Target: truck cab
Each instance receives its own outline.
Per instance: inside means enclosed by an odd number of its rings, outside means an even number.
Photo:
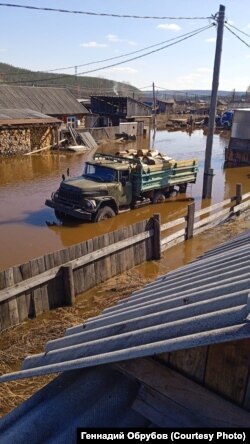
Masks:
[[[98,221],[112,217],[116,214],[123,208],[129,208],[132,201],[132,193],[131,168],[129,162],[115,162],[106,157],[99,156],[92,161],[86,162],[84,171],[82,176],[74,178],[69,178],[62,181],[58,190],[52,194],[51,199],[47,199],[45,203],[49,207],[54,208],[56,216],[60,219],[67,215],[89,221]]]

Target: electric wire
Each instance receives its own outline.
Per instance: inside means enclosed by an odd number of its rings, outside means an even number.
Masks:
[[[168,20],[204,20],[212,17],[182,17],[160,16],[145,16],[133,15],[123,14],[103,13],[99,13],[87,11],[72,10],[60,9],[54,8],[40,7],[25,5],[21,5],[6,3],[0,3],[0,6],[11,7],[16,8],[20,8],[32,10],[51,12],[56,12],[74,14],[78,14],[94,16],[107,17],[122,18],[145,19]]]
[[[224,25],[227,30],[231,33],[243,43],[248,47],[250,48],[250,45],[246,42],[234,32],[229,28],[227,27],[229,26]]]
[[[135,60],[137,60],[144,57],[160,51],[167,48],[177,44],[205,31],[209,29],[215,25],[211,24],[204,27],[202,31],[201,30],[194,32],[191,34],[187,36],[180,38],[176,41],[157,49],[148,52],[144,54],[133,57],[120,62],[104,66],[104,67],[97,68],[79,73],[78,72],[78,76],[83,75],[84,75],[113,67]],[[69,76],[69,74],[65,75],[64,75],[51,78],[27,80],[19,81],[15,81],[5,82],[8,84],[22,83],[33,82],[42,82],[46,81],[59,79],[64,78]]]
[[[250,35],[245,32],[241,30],[235,26],[227,22],[225,22],[227,25],[228,26],[235,29],[239,32],[243,34],[248,37],[250,37]]]
[[[69,67],[58,68],[46,70],[38,71],[43,73],[44,72],[48,73],[50,72],[61,71],[69,69],[74,69],[82,67],[105,62],[118,59],[120,58],[129,56],[158,46],[163,45],[166,43],[191,35],[195,32],[206,30],[208,25],[207,26],[196,29],[187,33],[181,35],[152,45],[142,48],[138,50],[123,54],[117,56],[104,59],[77,65],[67,66]],[[12,73],[8,71],[9,72],[7,72],[3,74],[14,75],[18,75],[21,73],[14,72]],[[25,73],[23,74],[29,75],[29,73]]]

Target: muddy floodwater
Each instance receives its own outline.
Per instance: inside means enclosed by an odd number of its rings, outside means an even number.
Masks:
[[[186,195],[180,195],[164,204],[150,205],[124,213],[110,220],[97,223],[71,223],[67,225],[56,225],[48,226],[45,221],[58,222],[52,209],[48,208],[44,205],[45,200],[57,189],[61,180],[61,176],[69,168],[71,176],[79,175],[83,172],[84,162],[94,153],[80,154],[57,152],[13,158],[0,159],[0,269],[2,270],[42,255],[71,245],[147,218],[154,213],[160,213],[163,222],[179,217],[184,213],[191,198],[195,199],[196,209],[218,202],[235,194],[236,183],[241,183],[243,187],[243,193],[250,192],[250,167],[223,170],[224,150],[228,143],[228,134],[214,134],[212,167],[215,174],[213,182],[213,195],[211,200],[201,201],[206,140],[203,130],[196,130],[191,133],[185,132],[176,132],[158,131],[155,139],[154,148],[176,159],[189,159],[195,157],[199,159],[199,171],[196,184],[189,185]],[[126,148],[149,148],[147,139],[143,139],[125,144],[107,143],[98,147],[98,151],[113,153]]]

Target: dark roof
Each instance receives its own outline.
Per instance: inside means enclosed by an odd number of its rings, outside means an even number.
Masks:
[[[80,104],[70,91],[64,88],[19,86],[0,85],[0,108],[17,109],[30,109],[42,113],[50,115],[73,114],[88,114],[88,110],[84,106]]]
[[[59,119],[28,109],[6,109],[0,108],[0,126],[5,126],[33,124],[42,124],[51,123],[49,124],[58,123],[62,123]]]

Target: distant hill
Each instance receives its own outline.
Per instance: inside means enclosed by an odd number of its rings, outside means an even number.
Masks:
[[[93,77],[69,75],[46,72],[31,71],[26,69],[15,67],[11,65],[3,63],[0,63],[0,83],[6,83],[14,85],[33,86],[54,86],[67,87],[78,99],[88,97],[95,94],[110,95],[122,95],[131,97],[140,91],[140,90],[128,84],[97,77]]]
[[[195,98],[203,99],[201,98],[206,99],[211,96],[211,90],[190,90],[186,89],[188,90],[158,90],[155,92],[158,99],[164,99],[176,97],[177,99],[186,98],[191,100]],[[221,98],[245,97],[246,96],[246,92],[240,91],[229,91],[219,90],[217,95]],[[148,97],[154,96],[153,95],[152,91],[148,90],[150,91],[145,91],[144,94]]]

